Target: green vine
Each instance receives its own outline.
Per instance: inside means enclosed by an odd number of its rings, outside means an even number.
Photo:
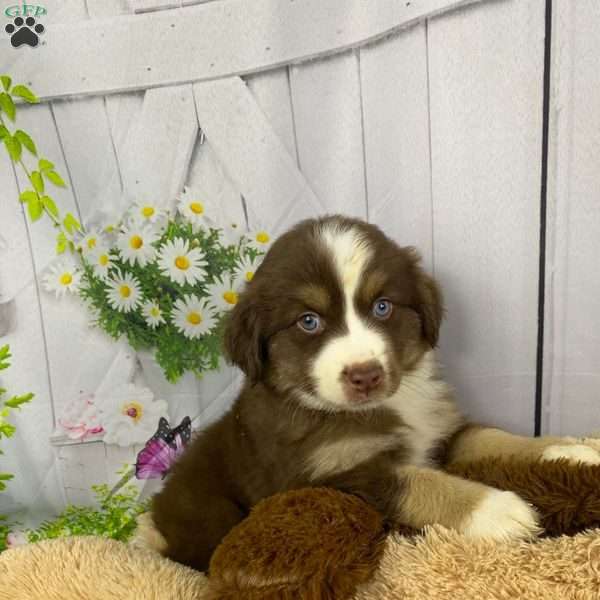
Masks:
[[[15,123],[17,116],[17,105],[15,99],[31,104],[39,104],[39,99],[27,86],[20,84],[13,86],[11,76],[1,74],[0,109],[0,138],[13,164],[24,172],[31,187],[21,192],[19,198],[26,206],[30,221],[35,222],[45,215],[57,230],[56,254],[63,254],[67,249],[74,251],[73,235],[83,229],[77,219],[69,211],[63,217],[54,200],[47,190],[46,182],[58,187],[66,187],[64,180],[57,171],[54,164],[46,158],[39,156],[36,144],[29,134],[21,129],[9,130],[8,122]],[[35,169],[29,168],[24,160],[25,150],[36,159]]]
[[[16,395],[8,399],[4,399],[7,390],[0,387],[0,442],[4,439],[10,438],[16,433],[16,427],[8,420],[14,410],[20,410],[23,405],[30,402],[35,394],[29,393],[20,396]],[[10,365],[10,360],[11,356],[9,346],[6,345],[0,348],[0,371],[7,369]],[[0,552],[5,546],[5,542],[9,529],[5,515],[0,515]],[[7,486],[7,482],[13,479],[14,475],[6,472],[0,472],[0,492],[4,491]],[[1,448],[0,449],[0,455],[4,454]]]

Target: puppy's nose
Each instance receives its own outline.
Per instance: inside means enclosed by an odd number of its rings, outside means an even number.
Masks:
[[[369,361],[369,362],[353,364],[345,368],[342,373],[345,379],[354,390],[364,393],[371,391],[380,385],[383,379],[383,369],[381,365],[378,361]]]

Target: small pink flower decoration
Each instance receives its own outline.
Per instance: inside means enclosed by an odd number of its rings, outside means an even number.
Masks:
[[[68,403],[63,412],[63,414],[59,420],[59,424],[70,439],[79,440],[83,441],[87,437],[103,433],[104,431],[99,419],[97,407],[94,402],[94,395],[90,394],[82,395]]]
[[[14,548],[25,545],[29,543],[27,538],[24,532],[20,531],[13,531],[8,534],[6,538],[6,543],[8,548]]]

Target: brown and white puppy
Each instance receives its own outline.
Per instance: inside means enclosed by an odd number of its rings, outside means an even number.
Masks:
[[[274,493],[297,487],[323,485],[358,495],[376,507],[391,525],[401,523],[418,527],[436,522],[474,537],[521,538],[535,535],[539,528],[534,510],[516,495],[448,475],[439,469],[448,460],[517,453],[534,458],[564,456],[599,463],[600,454],[589,447],[548,438],[530,439],[466,424],[455,405],[449,387],[437,377],[432,349],[436,344],[443,312],[441,293],[435,281],[422,270],[415,250],[399,247],[375,227],[356,220],[336,216],[302,222],[275,242],[232,313],[224,336],[227,354],[247,375],[244,387],[230,412],[199,434],[178,463],[153,504],[153,521],[164,539],[163,550],[167,556],[198,569],[206,569],[213,551],[227,532],[244,517],[257,501]]]

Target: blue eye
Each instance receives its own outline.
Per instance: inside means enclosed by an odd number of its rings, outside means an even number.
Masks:
[[[392,311],[393,305],[391,301],[385,298],[380,298],[375,301],[372,309],[373,315],[377,318],[382,320],[386,319],[390,316]]]
[[[305,313],[299,317],[297,322],[299,327],[304,331],[308,333],[317,333],[321,328],[321,321],[319,315],[312,313]]]

